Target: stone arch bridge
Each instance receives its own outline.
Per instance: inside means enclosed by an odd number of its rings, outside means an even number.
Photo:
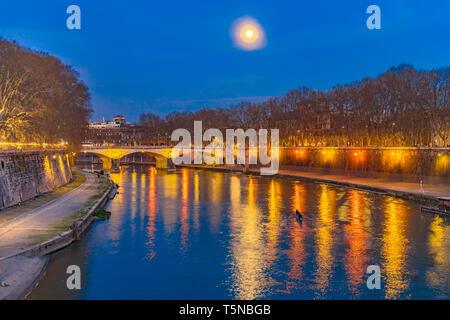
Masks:
[[[175,168],[171,158],[172,147],[166,146],[139,146],[135,147],[121,146],[114,147],[106,146],[101,146],[97,147],[93,146],[91,147],[83,147],[81,150],[82,153],[90,153],[98,156],[103,162],[103,170],[107,170],[118,169],[120,159],[128,155],[135,153],[144,153],[148,154],[156,159],[156,168],[166,169]]]

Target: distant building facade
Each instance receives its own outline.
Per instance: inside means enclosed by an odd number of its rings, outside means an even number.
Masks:
[[[84,144],[98,146],[135,146],[142,145],[143,137],[143,130],[141,126],[133,124],[128,124],[124,116],[119,115],[119,116],[114,117],[112,121],[105,121],[104,118],[102,122],[91,122],[86,129],[85,132]]]

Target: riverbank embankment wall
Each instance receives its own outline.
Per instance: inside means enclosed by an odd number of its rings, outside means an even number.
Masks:
[[[51,150],[27,151],[20,150],[4,151],[0,151],[0,209],[16,205],[47,192],[53,191],[54,189],[67,183],[71,180],[72,174],[69,157],[63,149]]]

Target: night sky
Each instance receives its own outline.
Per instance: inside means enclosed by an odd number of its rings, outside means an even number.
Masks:
[[[0,37],[15,40],[27,47],[55,55],[76,68],[92,93],[93,119],[110,118],[118,113],[135,122],[141,112],[151,112],[162,115],[174,110],[194,110],[204,107],[222,107],[242,101],[261,101],[270,96],[282,95],[290,90],[303,86],[324,89],[382,73],[392,66],[407,62],[422,70],[450,65],[450,0],[326,1],[251,1],[182,1],[48,0],[17,0],[0,2]],[[244,16],[253,17],[264,28],[267,42],[265,47],[254,51],[244,51],[233,46],[230,29],[234,21]],[[69,31],[66,27],[66,7],[72,4],[80,5],[82,13],[82,30]],[[382,30],[368,30],[366,26],[366,7],[375,3],[381,7]]]

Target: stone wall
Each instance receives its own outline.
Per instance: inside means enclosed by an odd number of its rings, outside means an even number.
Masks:
[[[295,166],[306,169],[326,171],[339,171],[351,174],[383,173],[387,174],[396,175],[426,176],[446,178],[450,178],[450,148],[363,148],[351,147],[347,148],[315,147],[292,147],[292,148],[280,148],[280,165],[285,166]]]
[[[15,205],[42,194],[53,190],[58,187],[67,183],[72,179],[72,173],[69,158],[63,150],[54,150],[50,151],[0,151],[0,209]]]

